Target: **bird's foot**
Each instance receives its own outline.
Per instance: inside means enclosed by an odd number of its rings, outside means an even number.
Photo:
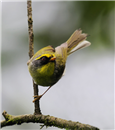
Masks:
[[[36,96],[32,96],[36,98],[32,101],[34,102],[38,100],[41,100],[39,99],[43,96],[41,95],[37,96],[39,95],[34,95]]]

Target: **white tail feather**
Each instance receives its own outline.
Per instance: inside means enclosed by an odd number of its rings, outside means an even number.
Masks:
[[[68,55],[69,55],[74,52],[80,49],[90,46],[91,44],[89,41],[85,40],[81,42],[77,45],[77,46],[70,51]]]

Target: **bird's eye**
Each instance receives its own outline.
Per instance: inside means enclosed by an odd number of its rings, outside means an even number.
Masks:
[[[42,57],[42,61],[45,61],[46,59],[46,57]]]

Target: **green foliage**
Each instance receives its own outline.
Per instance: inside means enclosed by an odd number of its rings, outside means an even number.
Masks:
[[[88,40],[94,45],[90,46],[96,48],[103,46],[104,47],[110,48],[113,47],[113,43],[114,31],[113,29],[114,25],[114,1],[75,1],[71,2],[69,1],[67,2],[62,2],[62,3],[62,7],[65,3],[66,7],[66,9],[61,9],[57,12],[55,16],[52,20],[52,24],[51,24],[44,28],[43,29],[42,31],[35,34],[35,43],[42,43],[43,46],[52,45],[55,47],[66,41],[70,34],[75,30],[79,28],[81,28],[83,31],[84,32],[89,34]],[[64,15],[63,20],[62,21],[62,17],[63,13]],[[57,3],[61,3],[61,2],[57,2]],[[56,4],[55,2],[54,7]],[[66,20],[64,20],[64,19],[68,19]]]

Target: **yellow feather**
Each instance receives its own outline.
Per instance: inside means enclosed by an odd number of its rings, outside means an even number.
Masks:
[[[35,60],[37,60],[44,56],[48,57],[46,58],[55,57],[55,55],[53,54],[42,54],[42,55],[36,58]]]
[[[37,69],[37,71],[41,77],[43,76],[47,76],[45,77],[52,75],[54,73],[54,69],[55,65],[54,67],[54,62],[50,62]]]

